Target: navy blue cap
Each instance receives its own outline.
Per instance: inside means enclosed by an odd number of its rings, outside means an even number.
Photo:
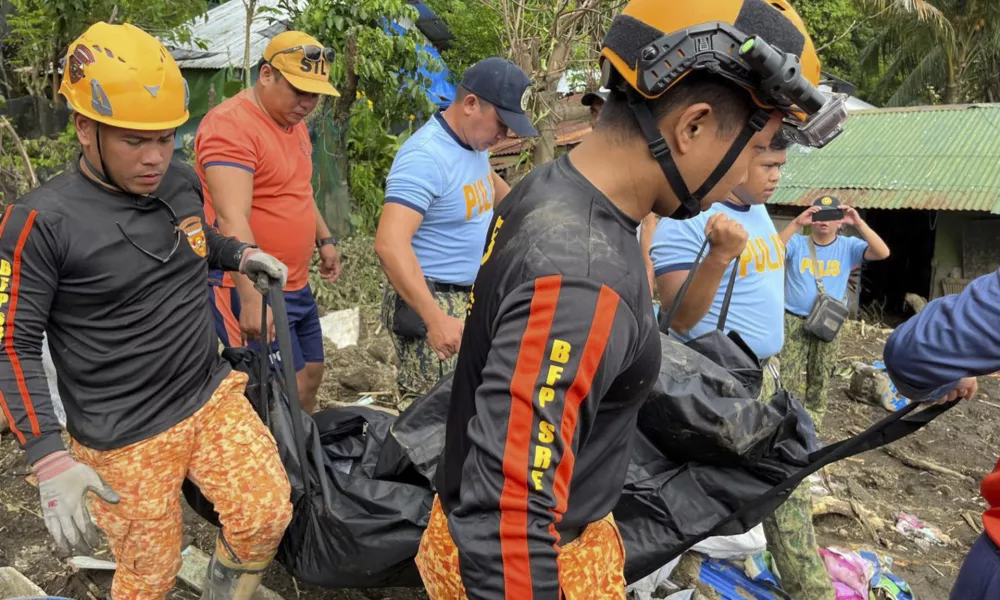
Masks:
[[[610,89],[602,87],[597,90],[590,92],[584,95],[581,102],[584,106],[592,106],[598,99],[602,102],[607,102],[610,95]]]
[[[514,63],[498,57],[491,57],[474,64],[465,71],[461,85],[472,94],[493,105],[504,124],[517,135],[523,137],[533,137],[539,135],[526,113],[531,82],[527,75]]]
[[[829,195],[825,195],[813,201],[813,206],[817,206],[823,209],[835,209],[840,207],[840,203],[838,198],[834,196]]]

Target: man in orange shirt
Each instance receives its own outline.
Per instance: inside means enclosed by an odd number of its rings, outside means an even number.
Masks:
[[[275,36],[265,50],[256,85],[212,109],[200,124],[195,143],[196,169],[205,191],[207,221],[215,223],[223,233],[256,245],[288,266],[289,272],[285,293],[293,342],[294,362],[303,410],[314,413],[316,392],[323,376],[323,345],[317,305],[307,279],[314,248],[319,248],[322,278],[332,283],[340,276],[340,266],[336,243],[314,202],[312,186],[312,148],[304,118],[314,110],[321,95],[340,96],[328,79],[334,52],[303,32],[289,31]],[[216,329],[224,346],[240,346],[248,339],[253,347],[259,347],[262,299],[245,275],[210,273],[210,297],[216,316]]]

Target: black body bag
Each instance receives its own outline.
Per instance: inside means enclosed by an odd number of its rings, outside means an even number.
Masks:
[[[384,587],[419,587],[420,578],[413,561],[422,534],[428,523],[434,493],[426,486],[374,479],[375,467],[394,416],[368,407],[348,407],[323,410],[311,417],[301,410],[292,363],[291,340],[281,286],[272,285],[269,293],[276,331],[283,372],[274,373],[258,353],[246,348],[228,349],[225,355],[234,367],[251,375],[246,394],[275,439],[281,460],[290,480],[294,515],[279,547],[276,559],[298,580],[323,588]],[[183,491],[188,502],[200,515],[218,526],[218,517],[212,505],[190,481],[185,481]]]

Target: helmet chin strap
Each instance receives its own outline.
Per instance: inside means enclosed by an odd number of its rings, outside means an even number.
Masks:
[[[83,158],[84,162],[95,178],[107,185],[126,193],[130,193],[112,179],[110,170],[103,155],[101,139],[101,122],[94,121],[96,129],[96,144],[101,167],[99,171],[89,160],[84,153]]]
[[[704,198],[728,172],[753,136],[766,127],[771,115],[769,111],[757,108],[718,165],[699,188],[693,192],[689,190],[674,160],[669,146],[660,132],[649,108],[648,102],[640,93],[630,86],[626,86],[626,92],[630,108],[635,116],[646,139],[651,152],[659,164],[668,182],[681,204],[668,218],[681,220],[697,216],[701,211],[701,203]]]

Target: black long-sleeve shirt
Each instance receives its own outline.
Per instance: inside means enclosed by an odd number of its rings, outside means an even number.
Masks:
[[[191,168],[177,160],[171,164],[153,198],[115,192],[85,177],[75,167],[8,206],[0,224],[0,405],[31,463],[63,447],[41,361],[42,334],[46,331],[70,434],[83,445],[100,450],[116,449],[160,434],[200,409],[230,369],[219,355],[206,290],[208,268],[237,269],[245,245],[205,225],[200,182]]]
[[[560,597],[557,558],[560,542],[611,512],[620,496],[629,461],[637,414],[659,372],[660,346],[641,252],[636,239],[637,224],[577,172],[566,156],[535,170],[507,196],[496,211],[473,293],[455,374],[437,486],[459,554],[461,573],[468,596],[475,600],[556,600]]]

